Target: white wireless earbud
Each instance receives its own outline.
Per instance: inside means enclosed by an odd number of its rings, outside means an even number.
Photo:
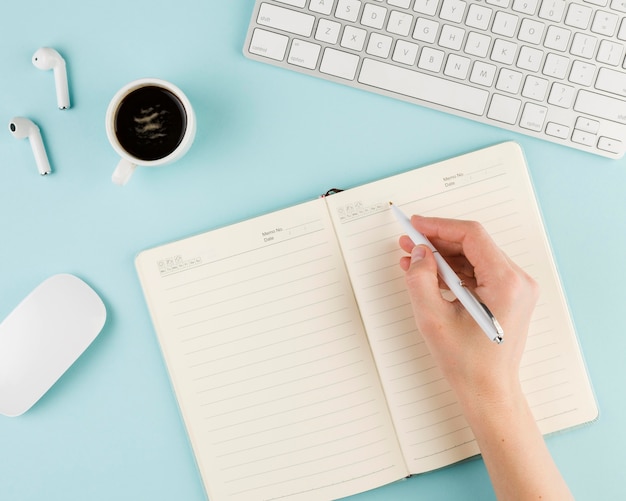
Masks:
[[[52,69],[54,73],[57,101],[59,109],[63,110],[70,108],[70,103],[68,81],[65,61],[54,48],[44,47],[37,50],[33,56],[32,61],[35,67],[42,70],[48,70]]]
[[[41,175],[45,175],[51,173],[51,168],[43,142],[39,127],[29,119],[22,117],[14,117],[9,124],[9,129],[13,136],[18,139],[23,139],[28,138],[33,152],[38,170]]]

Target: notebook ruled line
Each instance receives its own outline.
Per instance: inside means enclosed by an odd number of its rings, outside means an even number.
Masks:
[[[332,425],[322,428],[311,430],[305,433],[300,433],[296,435],[291,434],[275,440],[269,441],[253,446],[232,450],[227,453],[218,455],[217,458],[220,459],[239,454],[247,454],[256,449],[277,445],[282,442],[293,442],[295,439],[302,438],[308,435],[317,434],[343,427],[352,426],[361,421],[368,421],[377,414],[372,412],[371,414],[363,415],[356,419],[350,419],[343,421],[335,421]],[[279,455],[275,454],[270,457],[278,457]],[[362,431],[360,431],[354,435],[362,434]],[[371,428],[372,429],[378,429],[378,426]],[[345,438],[351,438],[351,434]]]

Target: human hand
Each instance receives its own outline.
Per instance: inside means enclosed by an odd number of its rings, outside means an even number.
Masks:
[[[504,342],[500,345],[488,341],[480,328],[458,300],[451,302],[441,296],[440,289],[446,286],[438,279],[436,264],[432,252],[425,246],[414,246],[408,236],[400,237],[400,247],[412,256],[401,257],[400,265],[406,272],[406,281],[417,326],[435,360],[462,403],[478,404],[501,400],[504,395],[519,392],[519,366],[524,348],[531,316],[538,296],[537,283],[498,248],[482,226],[475,222],[413,216],[410,221],[416,229],[426,236],[472,292],[486,304],[504,329]]]
[[[412,255],[401,258],[400,266],[406,271],[406,281],[417,325],[432,355],[455,392],[476,439],[493,483],[498,499],[543,499],[568,500],[573,499],[568,487],[551,457],[523,393],[519,379],[519,368],[531,317],[539,292],[537,283],[498,248],[480,224],[473,222],[413,216],[410,223],[428,238],[464,282],[490,309],[505,331],[503,344],[489,342],[479,326],[457,300],[450,302],[442,297],[434,256],[427,246],[415,246],[407,236],[400,237],[400,246]]]

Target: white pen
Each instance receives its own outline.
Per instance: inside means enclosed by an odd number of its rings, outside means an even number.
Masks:
[[[489,339],[499,344],[503,341],[503,331],[499,323],[487,307],[482,303],[464,286],[463,282],[456,274],[450,266],[427,238],[413,227],[408,217],[397,207],[392,202],[388,202],[392,211],[404,230],[415,245],[425,245],[433,251],[437,266],[439,276],[482,329]]]

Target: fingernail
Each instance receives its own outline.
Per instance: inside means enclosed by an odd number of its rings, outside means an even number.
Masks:
[[[411,261],[412,263],[417,262],[423,259],[425,255],[425,249],[422,245],[418,245],[413,248],[411,254]]]

